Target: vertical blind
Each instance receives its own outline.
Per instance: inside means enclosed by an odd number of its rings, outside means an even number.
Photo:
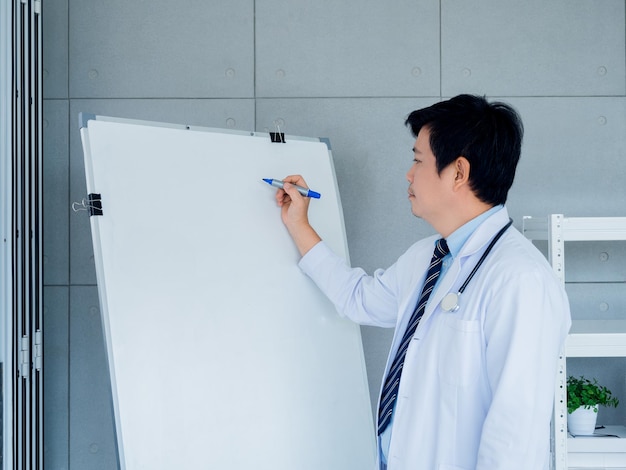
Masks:
[[[20,470],[43,469],[43,382],[42,351],[43,342],[42,305],[43,280],[42,265],[42,60],[41,0],[14,0],[3,4],[1,12],[2,20],[2,123],[1,163],[3,244],[2,271],[3,295],[2,308],[4,353],[3,402],[3,468]]]

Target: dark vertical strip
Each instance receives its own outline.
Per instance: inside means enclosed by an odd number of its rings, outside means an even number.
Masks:
[[[30,419],[29,380],[30,371],[26,366],[29,351],[28,342],[28,316],[30,291],[29,268],[29,250],[30,228],[28,222],[28,214],[29,196],[28,191],[29,145],[28,134],[29,122],[28,117],[30,93],[29,87],[30,43],[27,4],[20,2],[20,107],[20,127],[18,131],[20,140],[18,176],[20,198],[18,202],[19,206],[19,248],[18,252],[20,272],[20,317],[18,325],[18,338],[20,349],[19,368],[20,366],[20,392],[19,401],[21,414],[19,422],[22,440],[19,454],[18,469],[24,470],[28,468],[30,441],[29,423]]]
[[[34,205],[33,218],[33,279],[34,283],[33,302],[33,316],[32,327],[30,332],[33,355],[32,391],[33,401],[33,443],[31,452],[32,468],[36,470],[43,470],[44,439],[43,430],[43,317],[43,235],[43,176],[42,105],[43,101],[42,90],[42,18],[39,0],[34,0],[31,16],[32,25],[33,65],[31,76],[32,88],[32,98],[31,102],[32,112],[31,126],[33,133],[33,179],[34,183],[33,200]]]
[[[13,190],[11,196],[10,223],[11,249],[11,275],[12,279],[11,286],[11,322],[12,328],[11,335],[11,339],[13,346],[10,366],[11,383],[6,385],[11,387],[13,400],[12,409],[15,410],[16,396],[16,373],[17,369],[16,354],[15,350],[17,345],[15,331],[16,333],[16,312],[15,308],[16,290],[16,258],[15,246],[16,234],[15,207],[16,203],[15,188],[15,165],[16,145],[16,130],[15,119],[17,110],[16,101],[17,103],[16,66],[16,60],[13,59],[11,67],[11,120],[12,126],[11,131],[11,154],[10,159],[11,183]],[[15,2],[12,2],[11,9],[11,21],[12,25],[11,46],[11,54],[13,58],[16,58],[17,44],[16,19]],[[12,430],[13,436],[16,436],[16,419],[14,411],[12,418]],[[12,456],[15,458],[17,447],[17,439],[12,439]]]
[[[43,410],[43,293],[43,140],[43,88],[42,79],[43,75],[42,26],[42,15],[40,9],[33,13],[34,46],[35,54],[33,77],[33,118],[35,161],[35,184],[34,249],[34,273],[35,285],[34,308],[34,325],[31,332],[34,339],[34,346],[35,356],[34,367],[34,425],[33,466],[34,470],[43,470],[44,441],[43,424],[44,415]],[[35,5],[42,5],[37,0]]]
[[[12,295],[13,352],[12,363],[14,412],[13,423],[13,469],[24,470],[43,469],[43,429],[42,424],[43,390],[41,353],[43,344],[42,327],[43,323],[42,214],[43,199],[42,182],[43,169],[42,116],[42,50],[40,2],[36,0],[14,0],[11,5],[13,31],[11,84],[13,92],[11,107],[12,122],[11,177],[14,190],[11,197]]]
[[[14,0],[13,5],[13,67],[12,74],[13,90],[12,113],[13,133],[12,152],[12,183],[13,187],[12,202],[12,259],[13,272],[12,295],[13,299],[12,306],[13,343],[14,345],[12,362],[13,390],[13,409],[15,410],[13,418],[13,435],[17,437],[13,442],[13,468],[18,468],[20,456],[21,440],[21,428],[20,424],[21,414],[21,396],[19,363],[21,352],[20,326],[20,272],[19,265],[21,257],[19,247],[20,230],[19,223],[19,202],[20,198],[19,171],[20,164],[19,157],[20,143],[19,128],[19,121],[21,113],[20,106],[20,75],[22,51],[21,40],[20,14],[21,8],[17,8],[17,4]]]

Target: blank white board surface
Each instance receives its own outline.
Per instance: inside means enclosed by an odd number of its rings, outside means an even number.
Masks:
[[[122,469],[224,469],[321,470],[371,469],[375,467],[374,432],[359,327],[342,317],[297,266],[299,256],[280,219],[280,213],[274,199],[275,189],[260,180],[300,173],[322,197],[310,203],[310,219],[333,250],[347,257],[344,224],[329,146],[318,139],[286,138],[286,143],[272,143],[267,134],[252,134],[128,120],[82,114],[81,126],[88,194],[101,194],[102,215],[90,215],[97,275],[111,381],[120,465]]]

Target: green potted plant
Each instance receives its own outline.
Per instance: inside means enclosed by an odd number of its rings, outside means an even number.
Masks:
[[[583,376],[577,378],[569,375],[567,382],[568,431],[573,435],[590,435],[594,433],[597,418],[598,406],[616,407],[619,403],[618,399],[614,397],[609,389],[599,384],[596,379],[588,379]]]

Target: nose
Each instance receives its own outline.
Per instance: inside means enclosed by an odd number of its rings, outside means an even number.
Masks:
[[[406,174],[406,178],[409,183],[412,183],[413,177],[413,171],[414,165],[411,165],[409,169]]]

